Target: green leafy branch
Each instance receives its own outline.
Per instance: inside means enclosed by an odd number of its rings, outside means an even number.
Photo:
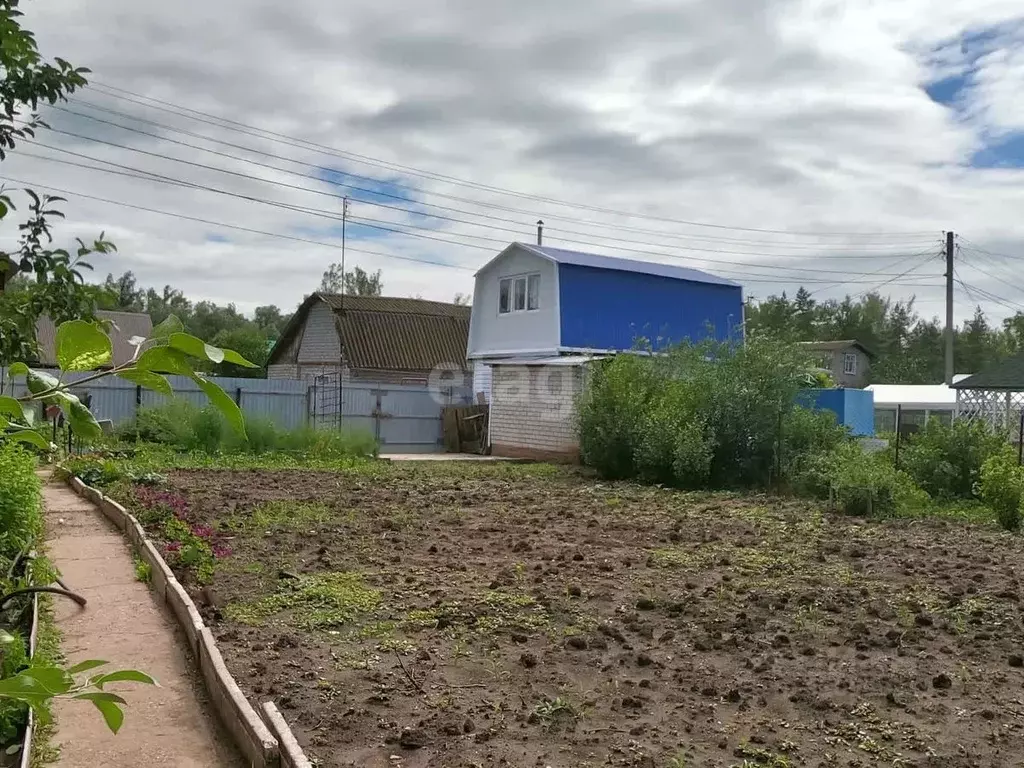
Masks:
[[[258,367],[234,351],[213,346],[185,332],[181,320],[172,315],[157,326],[149,339],[134,338],[135,353],[129,362],[112,366],[113,347],[109,335],[99,324],[83,320],[66,321],[58,327],[55,340],[55,351],[61,374],[59,378],[20,362],[10,365],[11,377],[24,376],[28,394],[18,398],[0,394],[0,436],[34,445],[43,450],[53,449],[42,435],[33,429],[33,412],[26,404],[35,402],[59,407],[74,433],[87,440],[98,439],[102,433],[101,427],[89,409],[70,389],[109,376],[115,376],[168,396],[173,396],[173,390],[165,374],[183,375],[192,379],[238,434],[245,439],[244,417],[235,401],[215,383],[195,371],[194,361],[225,362],[244,367]],[[74,382],[64,382],[64,373],[97,372]]]
[[[30,666],[17,674],[0,680],[0,699],[10,699],[22,702],[39,711],[42,704],[55,698],[90,701],[101,714],[109,729],[116,734],[123,723],[124,717],[122,706],[127,702],[120,696],[105,690],[105,686],[114,683],[131,682],[149,685],[158,685],[151,676],[136,670],[123,670],[86,676],[84,674],[106,666],[108,662],[100,660],[87,660],[66,669],[50,665]],[[0,629],[0,643],[14,641],[12,636]]]

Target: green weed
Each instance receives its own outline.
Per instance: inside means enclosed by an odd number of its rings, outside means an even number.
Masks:
[[[137,581],[148,584],[151,582],[152,576],[152,570],[151,565],[140,558],[136,556],[133,559],[134,574]]]
[[[330,572],[308,576],[284,583],[278,593],[247,602],[230,604],[225,609],[225,617],[243,624],[260,625],[270,618],[283,614],[291,614],[289,623],[313,630],[331,628],[341,626],[375,610],[379,605],[381,598],[380,592],[366,586],[361,574],[350,572]]]

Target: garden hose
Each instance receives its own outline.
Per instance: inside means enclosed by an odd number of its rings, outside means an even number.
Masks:
[[[0,610],[12,599],[20,595],[36,593],[48,593],[61,595],[70,598],[80,606],[84,607],[87,603],[87,599],[80,595],[63,588],[46,586],[44,587],[29,587],[16,590],[0,597]]]

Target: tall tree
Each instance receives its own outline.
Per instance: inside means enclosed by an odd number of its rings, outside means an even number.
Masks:
[[[343,293],[347,295],[366,296],[381,296],[383,288],[382,275],[381,269],[370,274],[357,265],[352,271],[342,272],[340,264],[333,262],[323,274],[319,289],[320,293],[336,294]]]
[[[79,240],[77,249],[52,248],[51,220],[64,217],[54,206],[65,200],[25,190],[29,200],[29,219],[19,226],[20,234],[16,250],[0,252],[0,364],[34,357],[36,352],[35,329],[39,316],[48,314],[57,322],[76,317],[91,318],[97,293],[84,287],[81,271],[92,267],[82,258],[93,252],[107,253],[114,247],[101,236],[91,247]],[[34,136],[37,129],[44,126],[36,111],[40,102],[55,103],[86,84],[85,71],[58,57],[51,63],[44,60],[39,53],[34,34],[22,26],[18,0],[0,0],[0,158],[1,162],[20,139]],[[28,276],[31,284],[25,290],[9,296],[4,289],[17,271]],[[0,221],[16,207],[10,194],[0,188]]]

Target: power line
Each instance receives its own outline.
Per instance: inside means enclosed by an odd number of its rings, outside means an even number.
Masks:
[[[225,223],[214,220],[177,213],[89,194],[7,176],[2,179],[11,183],[44,189],[61,194],[141,211],[233,230],[274,238],[288,240],[340,250],[340,244]],[[471,267],[370,250],[348,246],[348,250],[363,254],[424,264],[470,271],[476,271]],[[804,282],[809,283],[822,282],[818,279],[812,278],[783,277],[767,276],[763,278],[757,274],[744,273],[754,283],[782,283],[791,284]],[[908,285],[908,287],[930,287],[925,285]],[[849,281],[854,284],[860,281]]]
[[[895,268],[912,259],[915,259],[920,256],[925,255],[926,261],[912,267],[910,271],[926,263],[928,259],[939,255],[933,252],[922,252],[920,253],[912,254],[905,259],[902,259],[896,263],[882,268],[882,269]],[[811,293],[811,297],[815,295],[830,289],[845,284],[841,282],[834,285],[822,287]],[[885,274],[878,270],[862,274],[861,277],[876,277]],[[888,282],[887,280],[876,287],[880,287]],[[896,277],[900,277],[907,273],[902,273]]]
[[[435,191],[430,192],[394,181],[334,170],[320,165],[234,143],[115,110],[81,99],[75,99],[77,104],[173,132],[316,170],[334,173],[376,184],[382,184],[410,190],[414,193],[451,199],[473,205],[505,210],[532,218],[538,212],[509,209]],[[849,250],[851,246],[830,244],[806,244],[682,234],[586,220],[579,221],[588,226],[653,235],[664,239],[709,241],[713,243],[725,242],[774,248],[789,248],[819,251],[826,250]],[[73,110],[63,106],[52,106],[55,110],[134,133],[235,160],[307,178],[310,174],[297,172],[189,143]],[[523,225],[522,221],[437,204],[380,190],[369,189],[334,180],[319,179],[326,183],[381,197],[495,221]],[[883,243],[856,243],[852,247],[865,250],[906,247],[902,237]],[[58,129],[50,128],[56,132],[88,140],[95,140],[90,137]],[[607,239],[633,243],[637,240],[616,237],[611,235],[598,235]],[[593,234],[566,229],[559,229],[565,234],[588,236]],[[366,204],[386,206],[374,201],[363,200]],[[665,248],[665,243],[642,243]],[[419,210],[418,215],[436,216]],[[475,222],[462,222],[476,226],[484,226]],[[437,216],[437,218],[459,221],[449,217]],[[857,258],[872,258],[872,256],[857,256]]]
[[[341,250],[339,244],[245,227],[167,211],[97,196],[6,176],[1,179],[16,184],[23,184],[30,187],[36,187],[58,193],[147,212],[258,235],[316,245]],[[474,268],[460,265],[357,248],[348,246],[347,250],[369,255],[467,271],[474,271]]]
[[[269,200],[172,177],[33,141],[26,142],[52,150],[122,169],[121,171],[35,154],[19,150],[14,153],[28,157],[141,180],[162,183],[194,189],[341,222],[342,216],[335,212]],[[493,247],[462,242],[452,239],[408,231],[408,229],[435,231],[431,228],[406,223],[386,222],[373,218],[349,216],[351,220],[371,229],[464,247],[492,251]],[[714,264],[716,271],[721,271],[722,266],[775,270],[779,275],[785,277],[785,272],[807,272],[806,267],[720,260],[706,257],[700,260]],[[451,233],[452,235],[497,243],[503,247],[508,244],[506,240],[462,233]],[[642,254],[679,259],[685,258],[675,254],[628,248],[618,248]],[[829,273],[845,275],[849,274],[848,270],[839,270],[815,268],[812,272],[824,274]],[[743,271],[738,277],[768,274]],[[898,258],[901,254],[886,254],[891,258]],[[789,279],[801,279],[792,274]],[[588,243],[602,247],[601,243]],[[341,196],[328,195],[342,200]],[[894,274],[878,272],[874,274]]]
[[[420,169],[318,144],[201,111],[172,103],[93,80],[92,85],[97,86],[104,95],[213,125],[221,129],[231,129],[224,125],[234,126],[233,130],[263,138],[272,137],[280,142],[312,148],[326,154],[373,166],[397,170],[413,175],[508,196],[594,212],[690,226],[727,230],[798,236],[831,237],[908,237],[916,235],[930,235],[931,231],[901,232],[850,232],[794,231],[724,225],[629,212],[580,203],[575,203],[488,185]]]
[[[182,158],[168,156],[163,154],[62,130],[50,129],[63,134],[115,148],[133,152],[161,160],[165,160],[205,170],[213,171],[259,183],[265,183],[296,191],[305,192],[343,201],[345,196],[276,180],[267,179]],[[59,152],[133,171],[156,175],[139,169],[26,138],[24,142]],[[407,214],[433,216],[440,219],[477,226],[482,225],[450,217],[411,211],[395,206],[362,200],[370,205],[399,211]],[[679,245],[677,249],[697,252],[733,255],[761,255],[747,251],[737,251],[725,249],[703,248]],[[676,254],[629,246],[615,245],[614,250],[645,255],[655,255],[673,258],[682,258]],[[603,248],[613,247],[604,243],[591,241],[550,236],[550,239],[558,242],[577,243],[587,246]],[[481,235],[453,232],[454,235],[498,243],[506,241]],[[401,225],[411,228],[436,231],[432,228],[419,226],[403,222]],[[503,229],[520,236],[527,234],[519,230],[512,230],[507,228],[491,227],[493,229]],[[777,254],[764,254],[780,257],[785,255]],[[715,259],[703,259],[714,263]],[[886,253],[886,257],[897,255]],[[372,194],[372,190],[363,190]],[[457,245],[455,241],[447,241]]]

